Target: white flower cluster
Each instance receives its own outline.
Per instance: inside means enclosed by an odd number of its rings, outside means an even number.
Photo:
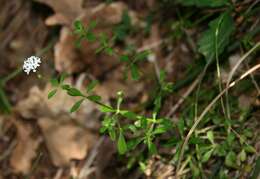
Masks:
[[[39,67],[41,62],[41,59],[40,58],[35,56],[32,56],[28,58],[24,61],[23,68],[24,72],[28,73],[27,74],[28,76],[31,70],[33,70],[31,71],[36,72],[37,67]]]
[[[147,58],[148,58],[148,61],[151,62],[155,62],[156,58],[156,55],[154,53],[150,53]]]

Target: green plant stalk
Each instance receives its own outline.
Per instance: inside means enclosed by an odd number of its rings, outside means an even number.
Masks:
[[[260,64],[258,64],[246,72],[242,75],[236,80],[234,81],[227,87],[217,95],[205,109],[201,114],[197,120],[195,122],[189,131],[182,145],[178,162],[176,170],[176,177],[178,178],[180,168],[182,159],[184,154],[184,150],[191,136],[197,127],[198,125],[202,120],[207,113],[212,107],[228,90],[234,86],[240,81],[255,71],[260,68]]]
[[[8,75],[2,79],[2,85],[5,86],[7,82],[11,80],[21,73],[22,72],[22,68],[18,68],[12,72]]]
[[[239,59],[239,60],[233,68],[230,73],[226,84],[226,87],[228,87],[230,83],[235,72],[239,66],[243,61],[247,59],[248,56],[260,47],[260,42],[256,43],[258,44],[254,44],[256,45],[250,49],[244,56]],[[229,106],[228,90],[227,90],[225,95],[226,99],[227,114],[230,119],[231,114]]]
[[[224,16],[222,16],[218,23],[218,25],[216,29],[215,36],[215,54],[216,62],[217,70],[218,82],[219,92],[223,91],[222,90],[221,79],[220,67],[219,62],[218,45],[218,39],[220,26],[222,22]],[[221,97],[221,104],[224,115],[224,116],[228,116],[226,114],[224,102],[223,97]]]
[[[3,86],[0,85],[0,105],[3,111],[4,112],[8,114],[11,112],[11,105],[8,100],[6,95],[3,89]]]

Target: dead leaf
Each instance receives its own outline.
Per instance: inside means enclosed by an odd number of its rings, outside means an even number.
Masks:
[[[234,54],[230,56],[228,60],[229,61],[229,65],[231,70],[235,67],[238,61],[240,60],[241,56],[240,54]],[[237,70],[240,71],[242,67],[243,66],[239,66]]]
[[[85,158],[88,150],[89,146],[91,146],[94,140],[92,134],[83,128],[79,127],[70,120],[65,117],[59,117],[62,118],[58,120],[45,117],[39,119],[38,123],[43,132],[46,144],[51,156],[53,163],[57,166],[63,166],[69,164],[70,160],[75,159],[79,160]]]
[[[76,38],[73,36],[72,35],[70,29],[66,27],[63,27],[61,30],[60,38],[58,43],[55,45],[54,52],[55,66],[56,70],[60,72],[65,71],[68,73],[78,72],[82,70],[84,66],[82,62],[82,59],[80,59],[80,55],[77,52],[75,45]]]
[[[89,124],[94,130],[96,129],[92,127],[98,127],[98,125],[92,124],[99,121],[92,119],[96,116],[95,112],[96,108],[91,102],[87,101],[83,102],[81,108],[75,113],[69,113],[70,109],[79,98],[77,97],[72,97],[68,95],[64,91],[60,90],[57,93],[52,99],[48,99],[47,97],[52,88],[49,83],[42,91],[38,87],[34,87],[30,90],[29,97],[19,102],[15,109],[16,113],[26,119],[36,119],[43,133],[47,147],[51,155],[52,160],[55,165],[59,166],[68,165],[71,159],[81,159],[86,157],[87,151],[92,145],[91,139],[95,139],[95,135],[89,132],[87,128]],[[65,83],[70,84],[69,78]],[[88,122],[87,120],[92,120]]]
[[[54,15],[50,17],[45,20],[45,24],[48,26],[50,26],[58,24],[68,24],[72,23],[62,14],[59,14],[58,13],[54,14]]]
[[[135,13],[132,13],[134,12],[128,9],[128,8],[126,4],[122,2],[115,2],[107,5],[106,3],[102,3],[96,7],[92,9],[88,9],[92,11],[91,12],[90,14],[85,14],[82,19],[85,21],[87,20],[85,19],[96,19],[100,22],[102,22],[103,23],[99,25],[103,26],[110,25],[110,26],[115,24],[120,23],[124,11],[129,10],[129,12],[129,14],[134,21],[133,23],[136,22],[137,17],[136,19]]]
[[[29,173],[32,165],[32,161],[35,157],[36,155],[36,151],[41,141],[41,137],[36,138],[36,139],[31,136],[32,134],[32,130],[31,126],[18,121],[15,121],[14,123],[17,129],[17,144],[11,155],[10,162],[11,167],[13,168],[16,173],[20,173],[27,174]]]
[[[54,50],[55,58],[54,58],[56,70],[60,72],[65,71],[68,73],[73,73],[82,71],[85,68],[89,68],[92,75],[96,76],[100,75],[109,70],[118,63],[118,60],[114,57],[103,54],[96,55],[95,50],[99,47],[99,43],[90,43],[85,40],[82,41],[81,48],[76,48],[75,43],[77,37],[72,34],[72,30],[68,26],[64,26],[61,31],[60,38],[56,45]],[[94,30],[95,35],[101,32],[108,34],[110,37],[112,34],[111,26],[121,22],[122,16],[125,10],[128,10],[130,16],[134,25],[138,23],[136,14],[132,11],[128,9],[125,3],[121,2],[116,2],[108,5],[103,3],[94,8],[90,9],[85,9],[82,13],[77,19],[81,20],[84,25],[88,26],[91,20],[97,20],[98,23]],[[62,19],[64,17],[58,17]]]
[[[160,156],[152,156],[148,161],[148,163],[145,172],[144,172],[148,179],[152,178],[161,179],[166,179],[164,178],[170,179],[174,179],[174,169],[173,165],[165,163],[163,161]]]
[[[36,1],[45,4],[50,7],[54,10],[55,14],[46,19],[46,24],[53,25],[58,25],[56,24],[62,25],[64,24],[69,25],[81,14],[83,10],[82,5],[82,0],[40,0],[34,0]]]
[[[89,101],[84,101],[78,111],[74,113],[70,113],[70,108],[81,98],[77,97],[71,97],[64,91],[60,89],[52,99],[47,98],[49,92],[53,89],[50,84],[47,84],[45,88],[41,90],[36,86],[32,87],[27,98],[23,100],[19,101],[19,102],[15,107],[15,111],[25,119],[37,119],[41,117],[53,117],[58,116],[62,114],[65,115],[65,114],[73,118],[80,123],[86,123],[86,119],[89,117],[94,117],[93,113],[97,109],[95,105]],[[65,83],[67,84],[71,84],[70,79],[67,79]]]
[[[103,83],[101,84],[103,85],[98,85],[95,90],[96,93],[101,96],[106,101],[107,101],[112,98],[116,98],[118,90],[119,91],[123,91],[125,97],[130,97],[130,98],[135,96],[142,91],[144,87],[143,83],[135,83],[135,84],[130,82],[127,84],[116,80],[112,78],[111,80],[108,80]]]
[[[240,95],[238,99],[239,104],[239,108],[242,109],[247,109],[251,107],[254,102],[254,98],[248,95]]]

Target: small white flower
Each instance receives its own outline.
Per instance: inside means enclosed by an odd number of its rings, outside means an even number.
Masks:
[[[149,62],[155,62],[156,58],[155,54],[153,53],[152,53],[147,56],[149,57],[147,57]]]
[[[39,67],[41,62],[41,59],[40,58],[35,56],[32,56],[28,58],[24,61],[23,68],[24,72],[28,73],[27,74],[28,76],[31,70],[33,70],[31,71],[36,72],[37,67]]]

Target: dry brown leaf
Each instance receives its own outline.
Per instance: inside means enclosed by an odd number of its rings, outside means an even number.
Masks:
[[[45,20],[45,24],[48,26],[50,26],[58,24],[70,24],[71,22],[62,14],[57,13],[55,14],[54,15],[50,17]]]
[[[15,121],[14,123],[17,129],[17,144],[11,155],[10,162],[11,167],[13,168],[16,173],[20,173],[27,174],[30,172],[31,167],[33,158],[35,158],[37,149],[41,140],[41,138],[36,138],[36,139],[31,136],[32,132],[32,130],[31,126],[21,123],[23,122]]]
[[[36,86],[32,87],[30,90],[29,95],[26,99],[22,100],[16,105],[15,109],[23,118],[28,119],[32,119],[32,118],[36,119],[40,117],[44,117],[55,116],[62,114],[66,114],[71,117],[75,117],[75,114],[71,114],[69,111],[73,104],[80,98],[76,97],[72,97],[68,95],[67,95],[65,91],[59,90],[56,94],[52,99],[48,99],[47,97],[49,92],[53,89],[50,84],[47,84],[45,88],[41,90]],[[86,101],[82,105],[82,106],[77,113],[81,114],[82,118],[88,116],[96,109],[94,105],[91,103]],[[67,80],[66,84],[70,84],[69,80]],[[86,120],[84,119],[77,119],[78,121],[82,120]]]
[[[124,11],[127,10],[128,10],[128,8],[126,4],[122,2],[115,2],[107,5],[106,3],[103,3],[92,9],[88,9],[92,11],[91,12],[90,14],[84,14],[83,18],[82,19],[83,21],[96,19],[100,22],[102,22],[101,26],[116,24],[120,22]],[[134,21],[135,23],[136,21],[136,17],[133,11],[129,11],[129,14]]]
[[[22,101],[20,101],[16,107],[16,112],[21,116],[26,119],[38,119],[38,123],[44,135],[45,141],[53,162],[55,165],[59,166],[68,165],[70,160],[75,159],[81,159],[86,157],[87,151],[92,145],[91,139],[96,138],[83,126],[89,127],[86,120],[92,120],[88,122],[93,128],[93,119],[95,115],[93,110],[96,110],[95,106],[91,103],[87,101],[83,103],[80,109],[75,113],[71,114],[69,111],[70,109],[79,98],[67,95],[64,91],[60,90],[57,93],[51,100],[47,98],[48,94],[52,89],[49,83],[42,91],[37,87],[33,87],[30,91],[29,97]],[[65,83],[70,84],[69,79]],[[77,125],[72,122],[73,120]]]
[[[67,73],[71,73],[79,71],[81,71],[84,66],[83,64],[82,66],[82,61],[75,47],[75,42],[76,40],[74,36],[72,36],[70,29],[66,27],[63,27],[61,30],[60,38],[58,43],[55,45],[54,52],[55,66],[56,70],[60,72],[62,71],[66,71]]]
[[[70,25],[82,12],[83,11],[82,4],[82,0],[34,0],[36,1],[47,5],[53,9],[56,14],[48,18],[47,17],[46,24],[52,25],[61,24],[63,24]],[[62,20],[59,19],[62,17]]]
[[[235,67],[238,61],[240,60],[241,56],[241,55],[237,53],[232,55],[231,55],[228,60],[230,69],[231,70]],[[242,68],[242,66],[239,66],[237,70],[240,71]]]
[[[158,156],[152,156],[148,161],[148,163],[145,172],[144,172],[148,179],[156,178],[157,179],[166,179],[164,178],[170,179],[174,179],[174,169],[173,165],[168,164],[163,162],[163,160]]]
[[[61,35],[59,40],[54,49],[55,59],[54,57],[56,70],[60,72],[65,71],[68,73],[72,73],[79,72],[84,68],[88,67],[93,75],[100,75],[105,72],[109,70],[119,62],[115,58],[104,54],[96,55],[95,51],[98,47],[98,43],[90,43],[83,40],[82,44],[80,49],[76,48],[75,43],[77,37],[71,33],[71,28],[64,26],[61,31]],[[127,6],[121,2],[116,2],[108,5],[103,3],[92,9],[87,9],[81,14],[79,18],[83,23],[86,27],[90,22],[92,20],[96,20],[99,22],[94,30],[94,33],[104,32],[111,36],[112,32],[110,27],[120,22],[124,11],[127,10]],[[137,23],[137,17],[133,11],[128,11],[134,25]]]
[[[94,140],[94,136],[89,132],[83,128],[81,128],[65,117],[59,117],[63,119],[56,120],[57,119],[43,118],[39,119],[38,123],[41,128],[44,135],[46,144],[51,156],[53,163],[57,166],[63,166],[69,164],[70,160],[75,159],[79,160],[85,158],[88,149],[92,144]]]
[[[238,99],[239,107],[241,109],[249,109],[252,105],[254,102],[254,98],[252,97],[248,94],[247,95],[241,94],[243,95],[240,95]]]
[[[112,98],[116,98],[118,90],[119,91],[123,91],[125,97],[130,97],[130,98],[135,96],[142,91],[144,87],[142,83],[137,84],[132,83],[126,84],[119,81],[114,80],[116,79],[112,79],[104,82],[102,85],[98,85],[95,89],[95,92],[99,95],[106,101],[107,101]]]

